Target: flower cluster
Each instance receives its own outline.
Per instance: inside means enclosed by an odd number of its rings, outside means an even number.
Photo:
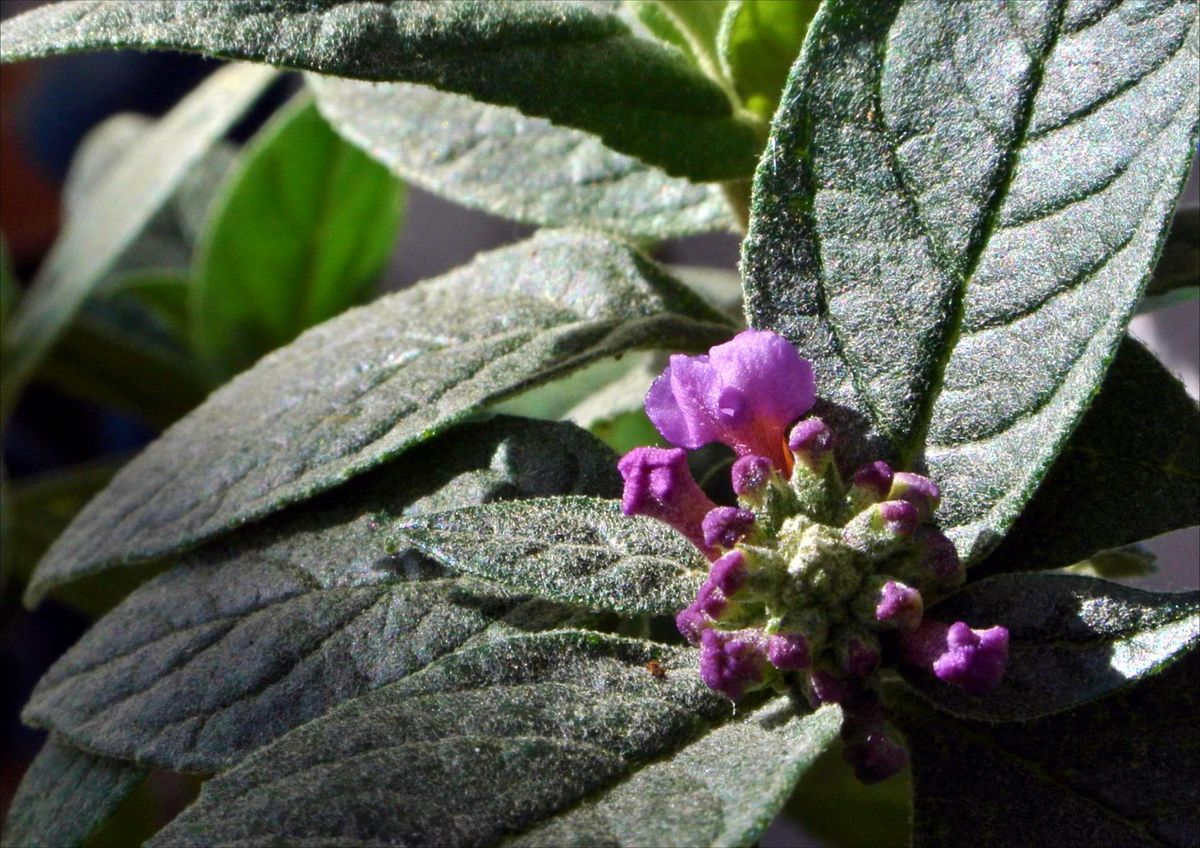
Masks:
[[[920,667],[972,694],[985,694],[998,684],[1008,660],[1008,631],[1002,626],[976,631],[961,621],[948,624],[924,617],[925,604],[961,584],[965,574],[952,542],[930,523],[941,496],[933,480],[876,461],[861,468],[845,483],[834,461],[836,434],[822,419],[806,415],[816,402],[812,366],[784,339],[770,332],[749,330],[697,357],[676,355],[648,392],[645,411],[672,448],[637,447],[620,460],[625,514],[650,516],[669,524],[694,544],[710,562],[710,570],[693,603],[677,615],[678,630],[700,650],[700,675],[709,686],[733,699],[763,686],[803,685],[813,703],[836,702],[845,710],[846,756],[864,781],[880,780],[902,769],[908,760],[903,747],[888,737],[876,675],[885,657]],[[730,472],[739,506],[719,506],[706,495],[689,472],[686,450],[717,442],[730,446],[738,456]]]

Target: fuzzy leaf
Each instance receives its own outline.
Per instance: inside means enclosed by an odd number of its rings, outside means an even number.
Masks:
[[[350,312],[309,331],[227,384],[130,463],[82,513],[41,562],[27,597],[36,600],[46,588],[110,564],[164,556],[333,487],[373,467],[478,411],[483,405],[606,356],[653,344],[674,348],[706,347],[731,332],[721,317],[630,248],[593,234],[554,231],[482,256],[464,268]]]
[[[365,80],[424,83],[596,134],[614,149],[664,168],[670,173],[700,180],[719,180],[747,176],[753,169],[762,142],[751,118],[737,115],[725,93],[676,51],[649,39],[635,37],[609,3],[578,4],[545,0],[516,3],[457,0],[376,2],[284,0],[268,4],[249,0],[75,0],[66,4],[36,9],[4,23],[3,61],[12,61],[66,52],[127,47],[188,50]]]
[[[192,340],[197,351],[215,373],[225,378],[246,369],[264,354],[293,340],[300,332],[369,299],[392,252],[402,216],[404,188],[384,167],[336,134],[306,98],[279,113],[248,145],[238,166],[225,185],[202,238],[190,307]]]
[[[921,848],[950,845],[1052,845],[1058,848],[1093,848],[1100,845],[1193,847],[1200,838],[1200,738],[1196,717],[1200,652],[1195,651],[1168,671],[1131,689],[1065,714],[1028,722],[997,725],[956,720],[931,710],[914,696],[895,691],[889,699],[894,719],[905,732],[912,755],[914,791],[914,847]]]
[[[1150,593],[1085,576],[1058,574],[1004,575],[971,584],[931,609],[931,617],[945,621],[963,620],[978,628],[1000,623],[1010,630],[1010,660],[999,687],[984,697],[973,697],[922,672],[906,671],[906,679],[937,706],[962,717],[993,721],[1027,720],[1068,710],[1126,687],[1145,676],[1154,674],[1200,644],[1200,593]]]
[[[1139,308],[1140,313],[1200,297],[1200,206],[1187,206],[1177,210],[1163,251]]]
[[[3,385],[0,391],[0,421],[7,417],[22,386],[60,334],[68,326],[95,286],[103,279],[169,199],[187,175],[275,77],[273,70],[250,66],[233,66],[216,71],[134,144],[127,148],[119,163],[111,167],[103,185],[91,192],[86,206],[72,215],[20,304],[3,336]]]
[[[819,6],[819,0],[793,0],[781,3],[774,0],[731,0],[725,11],[719,34],[719,43],[721,62],[739,97],[749,110],[769,121],[777,108],[791,68],[797,57],[809,26]]]
[[[132,764],[97,756],[78,749],[52,735],[27,770],[5,815],[2,843],[6,846],[21,846],[25,848],[74,848],[83,844],[88,837],[145,778],[145,770]]]
[[[703,557],[684,539],[652,519],[623,516],[615,500],[573,497],[540,499],[457,509],[418,517],[403,528],[404,536],[417,548],[451,570],[480,576],[516,591],[527,592],[554,601],[579,604],[597,610],[633,615],[646,614],[672,615],[693,599],[705,572]]]
[[[497,215],[534,225],[590,227],[639,239],[660,239],[734,227],[734,221],[718,186],[692,184],[609,149],[592,135],[524,115],[513,109],[489,105],[419,85],[400,83],[382,85],[310,74],[307,82],[316,91],[321,111],[340,133],[406,180],[456,202]]]
[[[1183,386],[1140,344],[1126,337],[1098,395],[1037,492],[1013,526],[1003,543],[977,567],[979,574],[1058,568],[1084,559],[1101,549],[1113,548],[1200,523],[1200,413]]]
[[[743,247],[749,318],[754,326],[780,331],[813,358],[824,409],[856,448],[848,463],[884,456],[928,472],[944,492],[939,517],[969,564],[977,561],[1002,539],[1080,418],[1120,341],[1152,268],[1194,150],[1200,99],[1200,24],[1193,2],[1170,2],[1151,8],[1132,0],[1099,6],[1052,1],[945,5],[915,0],[868,3],[831,0],[819,11],[792,76],[756,178],[751,231]]]
[[[229,767],[253,750],[345,700],[401,678],[467,642],[538,626],[538,613],[562,617],[547,605],[530,605],[511,593],[448,575],[401,540],[395,528],[420,512],[498,499],[566,493],[610,494],[619,486],[612,453],[574,425],[498,418],[485,423],[463,426],[330,494],[192,552],[181,566],[142,586],[93,628],[42,678],[24,714],[30,723],[55,729],[89,750],[171,769],[211,771]]]
[[[662,836],[670,845],[749,844],[783,801],[779,794],[836,734],[840,717],[835,709],[794,717],[785,698],[731,721],[731,705],[698,680],[694,651],[598,634],[565,631],[502,640],[457,653],[418,674],[352,702],[295,731],[205,786],[199,800],[150,843],[157,846],[242,844],[266,839],[346,845],[419,844],[491,845],[511,836],[536,844],[647,844]],[[645,666],[651,658],[659,661],[666,676],[652,675]],[[647,810],[639,804],[667,798],[671,802]],[[716,775],[708,767],[716,761],[727,773]]]

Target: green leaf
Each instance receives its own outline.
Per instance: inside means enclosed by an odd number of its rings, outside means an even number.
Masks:
[[[531,844],[750,844],[765,825],[798,774],[836,734],[841,716],[835,707],[796,717],[785,698],[734,720],[730,704],[699,681],[694,651],[598,634],[567,631],[501,640],[457,653],[418,674],[352,702],[295,731],[204,786],[199,800],[154,839],[152,845],[223,845],[268,839],[345,845],[424,844],[489,845],[514,836]],[[652,658],[660,663],[664,676],[652,675],[645,666]]]
[[[832,0],[819,11],[791,77],[755,182],[752,225],[742,255],[751,325],[779,331],[814,361],[823,408],[852,448],[848,464],[883,457],[930,473],[944,494],[939,517],[969,564],[977,561],[1001,540],[1077,423],[1114,355],[1156,257],[1194,150],[1200,94],[1200,24],[1192,3],[1171,3],[1152,10],[1130,0],[1094,7],[1051,0],[1010,4],[862,3]]]
[[[752,112],[768,122],[776,111],[790,70],[798,55],[809,26],[820,4],[819,0],[790,0],[784,3],[773,0],[731,0],[725,11],[718,39],[721,63],[741,102]]]
[[[1087,558],[1098,550],[1119,547],[1166,532],[1200,523],[1200,412],[1184,388],[1139,342],[1125,338],[1100,392],[1034,496],[999,547],[976,567],[981,575],[1009,571],[1059,568]]]
[[[588,227],[648,240],[733,228],[736,224],[718,186],[692,184],[609,149],[592,135],[525,115],[513,109],[489,105],[419,85],[400,83],[385,85],[310,75],[307,81],[317,94],[319,108],[336,130],[406,180],[456,202],[500,216],[535,225]]]
[[[392,252],[402,216],[404,188],[383,166],[335,133],[306,98],[282,111],[252,140],[218,198],[202,238],[190,305],[190,327],[195,348],[214,373],[227,378],[252,364],[264,354],[293,340],[300,332],[368,299]]]
[[[724,85],[728,84],[717,54],[717,37],[728,0],[651,0],[651,2],[636,4],[634,9],[645,24],[662,37],[668,32],[672,34],[667,40],[685,47],[686,51],[703,71],[712,79]],[[660,17],[666,20],[666,28],[661,24],[655,27],[655,20]],[[638,7],[655,5],[655,12]]]
[[[1162,253],[1139,308],[1139,312],[1149,311],[1200,297],[1200,207],[1188,206],[1177,210]]]
[[[275,77],[275,71],[262,67],[233,66],[217,71],[134,144],[110,170],[104,184],[89,194],[87,205],[70,218],[8,326],[3,339],[3,386],[0,390],[0,420],[7,418],[21,387],[71,321],[97,284],[104,278],[205,153],[249,107]]]
[[[1111,580],[1117,580],[1146,577],[1158,571],[1157,555],[1147,548],[1136,544],[1118,548],[1101,550],[1094,553],[1086,559],[1064,568],[1065,572]]]
[[[1004,575],[973,583],[932,608],[930,616],[943,621],[965,621],[976,628],[1003,624],[1010,632],[1010,659],[1000,686],[985,697],[973,697],[922,672],[906,671],[906,679],[940,708],[966,718],[994,721],[1027,720],[1067,710],[1129,686],[1144,676],[1156,674],[1200,643],[1200,593],[1150,593],[1085,576],[1058,574]]]
[[[286,0],[265,6],[253,0],[186,0],[177,3],[160,0],[77,0],[64,6],[36,9],[4,22],[3,61],[12,61],[65,52],[127,47],[188,50],[365,80],[427,84],[598,135],[614,149],[664,168],[668,173],[707,181],[743,177],[752,171],[762,142],[751,116],[737,114],[725,93],[674,49],[633,35],[610,4],[480,2],[476,0],[412,3],[402,0],[364,5],[357,2]]]
[[[703,558],[681,535],[665,531],[662,524],[651,519],[623,516],[618,501],[576,497],[561,497],[461,508],[417,517],[402,528],[407,541],[451,570],[482,577],[509,588],[555,601],[582,605],[592,609],[633,615],[646,614],[671,615],[688,604],[695,595],[706,570]]]
[[[904,730],[912,754],[914,790],[914,845],[918,848],[951,845],[1051,845],[1063,848],[1092,848],[1099,845],[1142,846],[1192,846],[1200,832],[1200,738],[1196,718],[1200,652],[1193,651],[1185,661],[1132,689],[1069,713],[1026,723],[997,725],[960,721],[931,711],[914,696],[895,691],[889,699],[894,718]]]
[[[52,735],[29,767],[8,808],[3,827],[3,845],[30,848],[76,848],[111,815],[117,807],[144,779],[146,771],[132,764],[93,755],[78,749]]]
[[[498,418],[481,424],[462,426],[330,494],[194,551],[179,566],[139,588],[94,627],[40,681],[23,716],[33,725],[52,728],[89,750],[171,769],[215,771],[236,763],[253,750],[345,700],[401,678],[468,642],[536,627],[543,612],[556,624],[562,612],[476,581],[449,576],[403,541],[396,528],[418,513],[498,499],[567,493],[612,494],[619,486],[612,453],[574,425]]]
[[[483,255],[462,269],[345,314],[310,331],[226,385],[141,454],[81,514],[41,562],[26,598],[34,602],[48,587],[111,564],[160,557],[327,490],[429,438],[494,401],[607,356],[650,345],[678,348],[708,346],[732,332],[722,318],[633,250],[595,234],[545,230],[526,242]]]

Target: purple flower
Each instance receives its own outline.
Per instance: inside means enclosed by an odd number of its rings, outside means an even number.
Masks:
[[[748,510],[736,507],[722,506],[713,509],[706,514],[702,522],[702,534],[705,544],[712,547],[731,548],[747,535],[753,526],[755,519],[754,514]]]
[[[883,525],[886,529],[897,536],[908,537],[914,533],[921,521],[920,509],[908,500],[889,500],[878,505],[878,512]]]
[[[756,496],[763,492],[769,483],[773,467],[770,461],[764,457],[753,455],[748,455],[739,458],[733,464],[731,471],[731,479],[734,492],[740,496]]]
[[[686,451],[678,449],[663,449],[651,447],[639,447],[632,450],[620,459],[618,468],[625,482],[621,509],[627,515],[644,515],[663,521],[681,533],[710,559],[715,559],[719,553],[704,541],[703,519],[715,506],[695,482],[687,465]]]
[[[882,659],[877,640],[852,635],[847,637],[838,647],[838,655],[842,673],[846,676],[852,678],[866,678],[877,669]]]
[[[852,480],[852,487],[856,495],[865,503],[872,503],[884,500],[891,489],[894,473],[890,465],[883,461],[875,461],[858,469],[854,474]]]
[[[752,630],[728,632],[707,629],[702,632],[700,646],[700,676],[708,686],[732,699],[738,698],[748,689],[762,681],[767,660],[763,649],[761,635]]]
[[[961,583],[966,574],[953,542],[941,532],[932,528],[924,527],[919,529],[914,539],[920,553],[920,562],[923,569],[939,583],[948,586],[956,586]]]
[[[863,783],[870,785],[886,779],[900,772],[908,765],[909,760],[907,750],[891,738],[882,724],[847,744],[843,753],[844,760],[854,769],[855,776]]]
[[[698,591],[696,599],[676,616],[676,626],[680,633],[693,645],[699,644],[702,632],[720,618],[728,604],[728,598],[711,578],[704,581]]]
[[[937,485],[927,477],[909,472],[896,472],[893,477],[891,486],[887,496],[890,501],[900,500],[912,503],[918,510],[921,516],[921,521],[927,519],[937,507],[940,501],[940,491]]]
[[[905,631],[915,630],[921,622],[923,614],[923,602],[919,591],[900,582],[888,580],[879,591],[875,610],[875,618],[881,623],[890,625]]]
[[[784,671],[796,671],[809,667],[812,661],[810,645],[808,640],[802,633],[782,633],[769,636],[767,641],[766,656],[770,663],[777,668]]]
[[[1008,629],[1000,625],[976,631],[961,621],[950,625],[926,619],[913,633],[904,635],[902,643],[902,658],[907,662],[930,670],[941,680],[959,686],[971,695],[983,695],[995,688],[1002,678],[1008,661],[1009,635]]]
[[[783,473],[790,474],[790,458],[783,440],[788,426],[811,408],[816,399],[812,368],[785,339],[769,331],[747,330],[700,356],[673,355],[666,370],[652,385],[646,397],[646,412],[661,434],[672,444],[691,450],[716,441],[728,445],[740,456],[755,455],[767,458]]]
[[[713,563],[710,569],[709,582],[718,589],[726,596],[730,596],[737,592],[746,582],[748,575],[744,553],[739,550],[731,550]]]
[[[818,471],[826,459],[832,454],[835,439],[832,429],[820,418],[812,417],[800,421],[792,430],[788,439],[788,446],[795,456],[805,464],[811,471]]]

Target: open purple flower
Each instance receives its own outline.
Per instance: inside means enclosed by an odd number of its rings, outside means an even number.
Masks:
[[[962,621],[949,625],[926,618],[914,632],[904,635],[902,642],[902,655],[905,662],[931,670],[941,680],[958,686],[971,695],[983,695],[995,688],[1003,677],[1007,664],[1009,652],[1009,631],[1002,625],[976,631]]]
[[[679,449],[663,449],[651,447],[639,447],[630,451],[619,460],[618,469],[625,482],[621,509],[627,515],[643,515],[660,520],[676,529],[711,559],[715,559],[719,553],[704,540],[703,522],[705,517],[716,506],[699,487],[688,468],[686,452]]]
[[[785,440],[788,427],[815,404],[815,387],[811,365],[785,339],[769,331],[747,330],[700,356],[673,355],[666,370],[652,385],[646,397],[646,412],[661,434],[672,444],[691,450],[716,441],[728,445],[740,456],[756,455],[767,458],[782,472],[790,475],[791,459]]]

